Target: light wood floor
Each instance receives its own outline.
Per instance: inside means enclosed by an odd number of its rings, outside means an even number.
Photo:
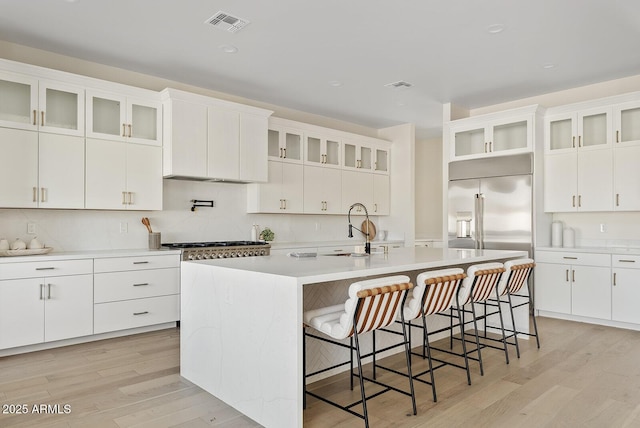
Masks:
[[[538,351],[534,341],[521,341],[522,355],[518,360],[510,347],[511,364],[505,365],[504,354],[496,350],[485,350],[485,375],[480,377],[477,363],[472,363],[472,386],[467,386],[464,371],[446,366],[435,371],[439,402],[433,403],[429,386],[417,383],[418,416],[410,415],[410,398],[391,391],[369,401],[371,427],[640,427],[640,332],[538,317],[542,348]],[[179,329],[161,331],[9,357],[0,358],[0,405],[27,404],[30,413],[34,404],[61,405],[68,404],[72,408],[69,414],[0,415],[0,427],[155,427],[255,427],[255,423],[179,376]],[[310,397],[305,416],[305,427],[364,427],[362,420]],[[358,389],[349,392],[348,377],[341,375],[312,385],[314,389],[347,401],[359,394]],[[404,387],[407,379],[380,371],[379,377]],[[400,367],[402,360],[395,356],[385,361],[387,365]],[[368,393],[376,388],[366,383]],[[416,368],[424,362],[413,360]]]

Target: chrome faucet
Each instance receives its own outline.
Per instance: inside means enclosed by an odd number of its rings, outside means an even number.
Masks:
[[[366,238],[365,245],[365,253],[370,254],[371,252],[369,225],[370,224],[369,219],[367,208],[362,203],[356,202],[350,206],[348,213],[348,237],[353,238],[352,228],[354,228],[364,234]],[[357,206],[364,208],[366,218],[365,227],[366,231],[359,229],[351,224],[350,216],[352,209]]]

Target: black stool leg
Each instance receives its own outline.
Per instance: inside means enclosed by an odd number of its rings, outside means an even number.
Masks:
[[[411,368],[411,356],[410,342],[408,342],[407,328],[404,320],[404,316],[401,317],[402,321],[401,323],[402,325],[403,335],[405,348],[405,352],[407,364],[407,368],[409,380],[412,401],[413,413],[415,416],[417,413],[417,408],[416,404],[414,387],[413,382],[413,378]],[[429,356],[429,362],[431,365],[431,360]]]
[[[477,323],[476,316],[475,306],[474,302],[471,302],[471,306],[473,318],[474,330],[476,341],[480,371],[481,376],[485,375],[484,374],[483,369],[483,364],[481,355],[481,351],[479,339]]]
[[[353,341],[353,337],[350,337],[350,388],[352,391],[354,387],[353,378],[353,352],[354,346]]]
[[[306,409],[306,330],[304,326],[303,327],[303,409]]]
[[[512,323],[514,339],[515,346],[516,348],[517,358],[520,358],[520,355],[518,339],[518,331],[516,327],[515,320],[514,312],[513,309],[511,293],[507,293],[508,300],[510,312]]]
[[[422,316],[424,336],[424,343],[426,350],[428,361],[430,375],[431,387],[432,385],[433,402],[437,402],[435,383],[430,348],[428,340],[428,332],[427,328],[426,317],[423,312]]]
[[[506,338],[505,331],[504,322],[501,307],[501,302],[500,295],[499,297],[497,286],[495,289],[498,308],[498,312],[501,326],[502,338],[504,349],[506,361],[506,364],[509,364],[509,358]],[[486,330],[486,318],[485,320],[485,332]],[[515,331],[515,327],[514,325],[514,329]]]
[[[531,284],[531,279],[529,279],[528,287],[529,295],[529,311],[531,311],[532,316],[533,320],[534,330],[537,344],[537,348],[540,349],[540,345],[537,326],[536,320],[534,303],[532,295]]]
[[[365,423],[365,427],[369,428],[368,416],[366,402],[363,373],[362,371],[361,356],[358,335],[356,330],[354,328],[354,334],[353,336],[355,340],[356,355],[357,361],[360,384],[361,396],[362,398],[363,412]]]

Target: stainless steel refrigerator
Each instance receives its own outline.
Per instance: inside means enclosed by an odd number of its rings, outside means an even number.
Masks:
[[[533,197],[532,188],[533,158],[531,154],[499,157],[487,159],[451,162],[449,166],[448,211],[448,232],[449,248],[465,248],[526,250],[531,256],[533,249]]]

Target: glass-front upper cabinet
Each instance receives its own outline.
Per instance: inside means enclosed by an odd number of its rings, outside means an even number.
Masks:
[[[532,115],[516,117],[511,117],[483,121],[480,117],[469,120],[462,119],[451,125],[451,150],[450,154],[451,160],[467,159],[528,151],[532,150]]]
[[[617,145],[624,142],[624,145],[640,145],[640,101],[635,101],[615,106],[614,111],[613,110],[615,135],[614,140]]]
[[[23,75],[5,72],[0,72],[0,126],[21,129],[71,135],[84,136],[84,91],[82,87],[52,81],[42,80]]]
[[[348,169],[371,170],[373,169],[374,161],[374,154],[373,149],[370,145],[366,145],[358,142],[349,141],[345,141],[343,146],[344,148],[343,157],[344,161],[343,166]]]
[[[126,141],[154,145],[159,145],[161,141],[161,104],[154,100],[147,100],[111,93],[92,91],[87,90],[87,137],[120,141]]]
[[[603,148],[611,144],[612,115],[612,111],[610,107],[603,107],[556,115],[547,118],[545,128],[545,147],[547,152],[554,153],[579,149],[592,149]]]
[[[284,162],[301,163],[303,151],[302,149],[303,133],[298,130],[283,128],[276,126],[270,126],[268,133],[268,158],[271,160],[279,160]]]
[[[307,134],[305,137],[305,163],[322,166],[337,168],[341,167],[340,157],[341,151],[341,144],[336,138],[316,136],[318,135]]]

